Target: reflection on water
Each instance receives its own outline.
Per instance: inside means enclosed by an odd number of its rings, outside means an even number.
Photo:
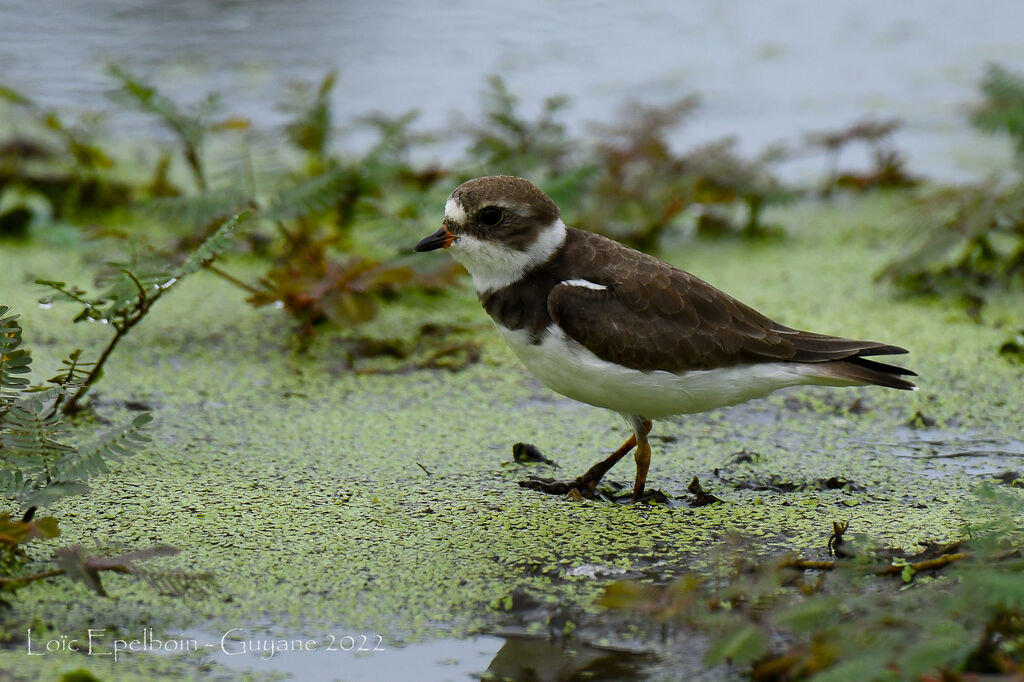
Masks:
[[[929,0],[914,0],[869,7],[849,0],[811,5],[790,0],[752,4],[737,0],[651,1],[640,3],[526,0],[520,3],[398,0],[385,3],[334,2],[330,0],[163,2],[157,0],[25,3],[0,2],[0,78],[54,106],[99,109],[107,105],[102,93],[111,86],[100,65],[115,59],[156,80],[176,98],[196,100],[209,90],[230,93],[231,108],[266,126],[282,122],[275,108],[289,79],[315,80],[334,67],[341,71],[334,103],[341,121],[376,109],[394,113],[420,108],[425,127],[448,125],[452,112],[474,113],[485,75],[500,72],[530,108],[556,92],[569,95],[574,104],[567,114],[578,133],[584,121],[607,120],[624,100],[666,101],[684,92],[700,92],[705,103],[698,116],[682,130],[680,143],[687,145],[738,133],[742,151],[752,153],[775,141],[799,142],[801,132],[838,127],[866,114],[903,117],[908,123],[896,142],[910,153],[912,169],[931,175],[961,176],[988,165],[997,143],[981,149],[963,119],[963,105],[975,98],[975,85],[987,60],[1019,64],[1024,55],[1018,28],[1024,24],[1024,2],[945,3],[939,12]],[[146,125],[139,116],[118,117],[119,130],[138,131]],[[817,160],[807,170],[819,172]]]
[[[387,642],[376,648],[376,638],[368,639],[364,648],[356,635],[354,645],[340,635],[334,638],[327,636],[287,635],[276,639],[286,642],[271,653],[266,642],[274,642],[276,637],[246,633],[244,639],[227,638],[221,646],[222,634],[190,629],[181,636],[201,643],[198,655],[225,668],[259,674],[279,673],[304,682],[381,682],[391,680],[417,680],[423,682],[460,682],[478,679],[505,641],[500,638],[485,636],[462,640],[444,639],[407,645],[399,647]]]
[[[340,637],[334,640],[247,635],[241,640],[192,629],[181,634],[180,639],[199,642],[198,653],[156,652],[162,655],[196,655],[230,669],[262,674],[282,673],[305,682],[341,680],[345,682],[371,682],[391,680],[416,680],[420,682],[459,682],[483,679],[512,680],[519,682],[569,682],[575,680],[616,680],[624,682],[650,679],[658,660],[654,655],[620,648],[592,646],[580,643],[560,644],[544,638],[510,635],[502,637],[482,636],[466,639],[443,639],[400,646],[385,644],[374,651],[375,638],[360,653],[357,636],[355,647]]]
[[[536,682],[567,682],[573,680],[616,681],[647,680],[650,674],[649,665],[655,658],[649,654],[619,649],[598,647],[581,644],[561,645],[546,639],[522,637],[508,637],[489,665],[487,671],[494,679]]]

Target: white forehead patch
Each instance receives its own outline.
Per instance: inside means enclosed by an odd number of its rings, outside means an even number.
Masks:
[[[594,290],[605,290],[608,288],[604,285],[598,284],[585,279],[573,279],[569,280],[566,280],[560,283],[562,284]]]
[[[450,197],[445,204],[445,218],[459,225],[465,225],[468,221],[468,216],[462,204],[455,197]]]

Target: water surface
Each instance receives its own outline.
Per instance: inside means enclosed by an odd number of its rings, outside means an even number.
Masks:
[[[869,7],[849,0],[811,5],[785,0],[767,3],[709,0],[681,3],[659,0],[636,3],[526,0],[522,2],[483,1],[355,3],[326,0],[175,2],[101,0],[24,3],[0,1],[0,79],[28,92],[47,105],[75,109],[103,109],[107,103],[103,93],[112,86],[101,65],[113,59],[151,78],[177,99],[195,100],[211,90],[226,93],[231,109],[269,127],[285,120],[277,108],[290,80],[315,80],[333,68],[341,73],[333,100],[340,122],[377,109],[394,114],[418,108],[424,127],[450,126],[456,113],[471,116],[480,110],[478,94],[488,74],[500,73],[532,111],[549,95],[568,94],[573,104],[566,116],[577,133],[586,121],[607,120],[627,98],[658,102],[696,91],[704,98],[701,112],[678,134],[678,143],[688,145],[736,134],[747,153],[779,141],[797,143],[804,131],[835,128],[867,115],[904,118],[908,126],[896,138],[917,171],[945,178],[967,178],[1007,159],[1001,144],[977,137],[964,122],[964,107],[976,98],[976,85],[988,60],[1019,68],[1023,61],[1024,4],[1010,0],[963,3],[912,0]],[[118,130],[135,133],[148,127],[138,116],[117,116]],[[790,163],[787,174],[806,174],[821,167],[820,159]],[[853,152],[850,162],[863,161],[863,153]]]

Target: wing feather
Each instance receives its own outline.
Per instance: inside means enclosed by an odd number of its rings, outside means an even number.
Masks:
[[[817,363],[875,355],[906,353],[901,347],[870,341],[861,341],[801,331],[783,326],[696,277],[656,259],[591,233],[575,231],[572,257],[577,275],[606,288],[597,290],[561,282],[552,288],[546,302],[549,315],[568,335],[605,360],[637,369],[679,371],[716,368],[751,362],[786,361]]]

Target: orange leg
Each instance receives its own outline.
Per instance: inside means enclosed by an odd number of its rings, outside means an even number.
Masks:
[[[638,443],[634,454],[636,465],[636,476],[632,498],[634,502],[643,495],[651,457],[651,448],[647,437],[652,427],[651,420],[634,416],[633,421],[635,430],[634,439]]]
[[[647,438],[652,426],[652,422],[642,417],[631,417],[635,432],[615,451],[605,459],[591,467],[587,472],[573,480],[558,480],[542,478],[533,478],[518,482],[520,486],[555,494],[566,494],[575,488],[583,497],[592,497],[597,485],[606,473],[636,446],[637,475],[633,497],[634,501],[642,494],[650,459],[650,448]]]
[[[585,495],[592,494],[599,482],[607,472],[637,445],[637,441],[635,435],[631,435],[617,450],[604,460],[594,465],[584,474],[576,479],[580,492]]]

